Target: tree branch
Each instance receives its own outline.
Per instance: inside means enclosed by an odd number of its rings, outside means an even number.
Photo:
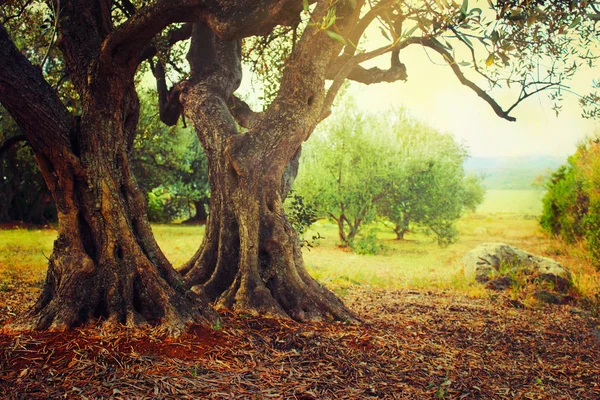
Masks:
[[[244,37],[263,34],[269,31],[276,25],[292,25],[296,23],[302,10],[302,2],[295,0],[238,0],[224,7],[222,0],[159,0],[144,8],[144,12],[138,12],[114,31],[104,43],[100,59],[107,63],[115,57],[128,61],[140,62],[140,55],[152,38],[171,23],[180,22],[198,22],[205,21],[216,34],[223,40],[231,40]]]
[[[32,65],[20,52],[14,45],[4,27],[0,23],[0,101],[14,119],[33,148],[37,151],[59,151],[65,148],[70,148],[69,133],[74,127],[74,119],[59,99],[55,91],[45,80],[40,69]]]
[[[172,126],[176,124],[183,111],[183,107],[180,101],[179,96],[181,92],[180,88],[176,86],[168,90],[166,84],[165,71],[161,61],[159,59],[155,66],[151,62],[151,68],[157,83],[157,89],[159,100],[159,113],[161,121],[167,125]]]
[[[509,115],[507,111],[504,111],[498,103],[482,89],[473,82],[466,78],[453,57],[437,40],[430,38],[421,38],[421,45],[432,49],[441,55],[451,68],[455,75],[461,83],[471,89],[480,97],[489,104],[497,115],[502,118],[512,122],[516,121],[516,118]]]
[[[228,106],[231,113],[238,124],[244,128],[249,129],[256,125],[259,119],[262,118],[262,113],[254,112],[247,103],[242,100],[233,94],[228,101]]]

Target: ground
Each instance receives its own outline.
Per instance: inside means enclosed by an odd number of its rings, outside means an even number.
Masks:
[[[597,307],[587,301],[600,291],[600,275],[574,250],[541,234],[534,219],[513,214],[466,215],[459,223],[460,242],[442,249],[418,232],[409,234],[406,242],[395,242],[392,233],[379,224],[371,227],[386,248],[379,255],[356,255],[336,246],[335,226],[319,220],[314,229],[324,236],[320,245],[304,252],[309,271],[333,290],[362,318],[362,325],[330,324],[304,324],[223,313],[221,322],[210,328],[193,327],[184,337],[168,339],[153,331],[99,331],[92,327],[61,334],[42,332],[18,334],[0,330],[0,393],[6,398],[315,398],[549,398],[600,399],[600,324]],[[566,305],[543,305],[531,298],[525,287],[502,294],[484,289],[461,271],[460,256],[481,242],[501,240],[539,254],[554,257],[572,268],[575,286],[575,301]],[[34,302],[39,292],[56,231],[16,225],[0,228],[0,326],[19,317]],[[152,227],[166,254],[177,266],[193,253],[204,227],[160,225]]]
[[[35,333],[15,336],[1,334],[0,391],[8,398],[110,397],[133,398],[311,398],[556,398],[591,399],[600,397],[599,365],[600,339],[594,335],[592,321],[568,307],[550,306],[537,310],[520,310],[500,301],[474,299],[451,293],[408,290],[390,290],[356,287],[345,296],[346,303],[363,317],[363,325],[325,324],[300,324],[292,322],[224,315],[222,325],[209,329],[197,328],[179,339],[161,339],[150,332],[100,332],[88,329],[64,334]]]

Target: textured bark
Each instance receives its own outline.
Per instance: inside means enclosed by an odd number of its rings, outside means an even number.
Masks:
[[[54,246],[43,291],[28,320],[18,324],[20,328],[66,329],[101,318],[110,323],[123,323],[129,326],[158,325],[171,332],[182,331],[187,323],[211,320],[217,317],[206,302],[184,288],[182,280],[163,255],[153,237],[146,215],[145,198],[135,182],[128,159],[133,142],[138,117],[139,105],[134,86],[135,65],[116,64],[99,68],[97,61],[103,38],[111,27],[106,21],[108,10],[95,3],[97,14],[77,12],[90,7],[86,2],[64,1],[60,4],[66,18],[61,19],[62,34],[59,43],[82,103],[82,113],[78,119],[70,115],[36,67],[30,64],[13,45],[4,29],[0,27],[0,100],[16,120],[33,149],[41,171],[56,204],[58,216],[58,236]],[[86,25],[86,35],[64,35]]]
[[[195,212],[194,216],[182,222],[184,224],[202,224],[206,222],[207,218],[207,214],[205,208],[205,202],[201,200],[197,200],[199,201],[193,201],[195,210]]]
[[[184,284],[223,307],[245,313],[290,318],[300,321],[329,320],[355,320],[355,316],[336,296],[313,279],[305,268],[296,233],[285,218],[283,203],[295,176],[301,146],[319,121],[324,98],[324,77],[328,61],[339,49],[327,35],[307,31],[303,48],[297,48],[283,79],[280,95],[263,115],[251,114],[232,97],[241,80],[240,41],[224,41],[215,36],[208,26],[196,26],[192,35],[191,59],[192,77],[182,95],[182,101],[187,118],[193,122],[207,156],[211,189],[210,213],[204,241],[198,252],[180,271],[184,276]],[[239,134],[227,103],[239,117],[252,122],[247,132]],[[195,54],[203,54],[202,62],[195,62]],[[314,52],[309,59],[306,52]]]

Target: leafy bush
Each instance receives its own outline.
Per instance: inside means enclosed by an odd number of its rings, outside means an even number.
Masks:
[[[376,236],[375,232],[371,231],[365,235],[361,235],[354,238],[350,243],[350,247],[353,252],[360,255],[375,255],[379,254],[384,250],[384,246],[378,240]]]
[[[312,236],[311,240],[307,240],[304,236],[305,232],[313,223],[317,221],[317,211],[313,204],[308,202],[300,195],[291,190],[286,200],[285,207],[286,217],[294,229],[297,233],[299,238],[300,246],[309,248],[318,243],[318,240],[322,238],[318,232]]]
[[[568,159],[568,163],[553,173],[546,185],[547,192],[543,200],[543,213],[540,219],[540,223],[544,229],[562,238],[569,243],[584,242],[590,256],[596,267],[600,269],[600,139],[594,139],[580,145],[576,153]]]

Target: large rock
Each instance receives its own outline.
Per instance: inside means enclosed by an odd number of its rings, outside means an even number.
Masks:
[[[522,269],[526,275],[541,276],[546,278],[555,277],[563,278],[569,280],[571,275],[566,268],[554,260],[529,253],[512,246],[499,242],[485,243],[479,245],[464,255],[462,259],[465,269],[465,273],[475,275],[475,279],[479,282],[484,283],[500,273],[509,271],[515,273]],[[561,284],[564,281],[560,279]]]

